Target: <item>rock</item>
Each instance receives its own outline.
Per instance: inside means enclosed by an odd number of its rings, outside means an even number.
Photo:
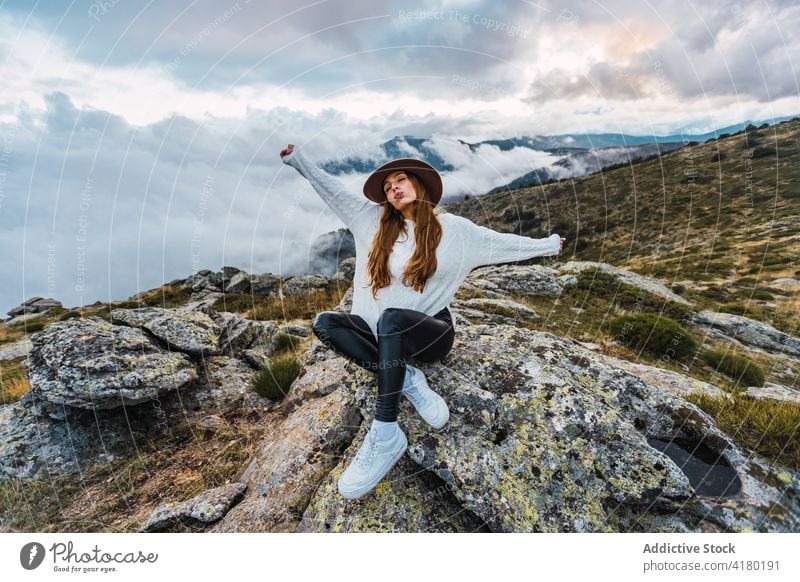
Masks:
[[[165,351],[139,329],[114,325],[96,316],[55,322],[42,331],[31,336],[32,347],[26,364],[32,393],[51,402],[86,409],[105,409],[145,402],[168,391],[176,389],[196,379],[198,374],[185,354]]]
[[[796,287],[800,285],[800,281],[796,279],[792,278],[780,278],[774,279],[771,283],[771,285],[776,286],[783,286]]]
[[[250,384],[254,374],[254,370],[244,362],[238,359],[226,356],[204,357],[200,365],[200,377],[197,389],[193,392],[194,396],[189,414],[225,413],[234,410],[243,410],[272,407],[273,402],[255,392]]]
[[[0,362],[5,361],[12,360],[20,357],[27,356],[32,346],[30,339],[26,338],[16,342],[0,347]]]
[[[298,336],[302,338],[309,337],[312,333],[310,327],[299,325],[284,325],[279,327],[279,333],[283,333]]]
[[[684,397],[690,394],[700,392],[716,398],[731,398],[730,394],[706,382],[677,372],[643,364],[631,362],[601,353],[596,355],[609,365],[618,367],[638,377],[649,385],[676,396]]]
[[[237,267],[231,266],[223,266],[220,272],[218,273],[219,277],[219,282],[218,286],[223,290],[225,290],[230,282],[235,276],[243,273],[246,274],[248,273]]]
[[[328,395],[306,402],[271,431],[239,481],[247,483],[248,487],[244,499],[209,531],[216,532],[283,532],[296,530],[303,513],[319,484],[326,476],[350,441],[361,420],[350,394],[336,389]]]
[[[325,277],[318,275],[299,275],[288,278],[281,288],[282,296],[288,296],[306,294],[312,291],[325,289],[329,284],[329,280]]]
[[[196,300],[200,300],[208,302],[212,305],[224,297],[224,293],[210,289],[204,289],[198,292],[192,293],[192,298]]]
[[[255,275],[251,279],[251,291],[254,295],[263,296],[277,295],[280,284],[281,278],[268,273],[267,274]]]
[[[472,314],[474,318],[483,322],[512,323],[516,321],[533,320],[539,318],[539,315],[533,310],[517,302],[506,299],[475,298],[473,299],[455,301],[451,302],[451,307],[455,307],[459,309],[464,313],[468,312]],[[476,317],[476,311],[482,314]]]
[[[221,531],[414,531],[776,531],[795,531],[799,513],[800,476],[793,470],[781,470],[779,478],[769,477],[771,463],[733,443],[700,409],[671,394],[713,389],[666,370],[630,365],[642,378],[623,369],[618,361],[547,333],[496,325],[466,325],[458,335],[453,351],[443,362],[420,365],[432,387],[444,396],[450,406],[451,420],[440,432],[432,431],[404,398],[401,402],[399,421],[409,438],[409,450],[376,489],[360,500],[344,500],[336,489],[336,481],[360,445],[370,422],[324,424],[331,415],[318,413],[325,401],[346,402],[356,419],[374,417],[376,391],[373,374],[336,355],[315,339],[302,359],[304,372],[294,383],[282,406],[289,415],[282,430],[272,434],[248,472],[249,492],[259,489],[268,502],[254,493],[249,511],[243,502],[218,525]],[[302,486],[279,459],[289,455],[292,469],[300,464],[298,448],[309,449],[308,436],[293,437],[299,426],[311,426],[318,435],[321,423],[347,447],[342,458],[324,464],[315,458]],[[241,507],[243,512],[234,526],[222,526]],[[289,502],[289,509],[277,502],[278,488]],[[359,423],[356,437],[340,432]],[[270,467],[256,476],[255,466]],[[712,484],[709,473],[722,480]],[[694,463],[706,468],[690,470]]]
[[[354,277],[355,271],[355,257],[350,257],[352,258],[347,258],[340,261],[337,274],[341,274],[344,280],[352,282]]]
[[[39,313],[28,313],[8,318],[10,319],[3,320],[2,325],[6,326],[22,324],[23,322],[27,322],[23,328],[30,323],[44,318],[45,312]]]
[[[246,319],[234,313],[220,312],[221,322],[220,344],[225,354],[237,357],[243,357],[244,351],[251,346],[265,348],[270,355],[276,346],[277,323],[270,321],[257,321]]]
[[[429,471],[423,471],[405,455],[398,462],[387,477],[369,495],[357,500],[347,500],[338,493],[337,484],[338,479],[361,445],[370,423],[362,423],[359,435],[318,488],[303,515],[297,531],[302,532],[413,532],[441,533],[450,532],[489,532],[487,526],[472,513],[463,509],[445,483]]]
[[[190,310],[176,309],[143,323],[143,327],[165,342],[173,349],[197,356],[204,355],[219,355],[222,351],[219,339],[221,330],[208,314],[198,310]]]
[[[111,310],[111,322],[117,324],[122,324],[134,327],[142,327],[151,320],[171,312],[167,309],[154,307],[143,307],[141,308],[119,308]]]
[[[199,291],[205,289],[212,288],[216,291],[223,291],[216,282],[211,283],[215,273],[209,269],[204,269],[183,280],[180,284],[182,287],[190,289],[193,291]]]
[[[251,293],[251,275],[242,271],[232,276],[225,287],[225,293]]]
[[[52,298],[32,297],[19,306],[14,308],[6,313],[13,318],[22,315],[37,313],[42,313],[55,306],[62,306],[61,302]]]
[[[223,356],[205,358],[200,365],[201,374],[197,381],[159,395],[153,394],[149,401],[120,408],[89,410],[54,404],[29,392],[18,401],[0,408],[0,481],[11,476],[26,480],[46,476],[84,472],[95,466],[138,455],[143,444],[152,439],[167,439],[184,423],[190,423],[195,430],[218,431],[224,423],[223,417],[232,413],[248,412],[265,413],[275,406],[270,400],[255,393],[249,383],[255,371],[239,360]]]
[[[800,405],[800,393],[797,389],[770,382],[766,382],[763,387],[753,386],[747,387],[746,392],[748,396],[758,399],[770,399],[779,400],[792,403],[796,405]]]
[[[692,322],[719,331],[716,335],[728,340],[734,339],[747,346],[757,348],[772,354],[800,356],[800,339],[789,335],[767,324],[742,316],[720,312],[714,312],[705,310],[692,315]]]
[[[322,234],[313,241],[308,251],[308,257],[307,272],[318,274],[328,277],[334,276],[337,271],[337,266],[341,260],[355,257],[356,253],[355,241],[351,232],[344,227],[337,230]]]
[[[557,277],[559,284],[564,288],[577,285],[578,281],[577,276],[570,274],[565,274]]]
[[[187,501],[165,505],[155,509],[140,529],[140,532],[152,532],[161,531],[177,525],[191,525],[212,523],[222,518],[241,497],[246,489],[246,483],[232,483],[219,487],[210,489]]]
[[[490,265],[474,269],[465,280],[462,288],[468,291],[477,289],[482,291],[487,298],[496,299],[503,298],[512,293],[535,296],[559,297],[562,291],[563,286],[557,277],[557,273],[554,269],[539,265]]]
[[[693,304],[672,291],[657,279],[644,276],[631,271],[621,269],[609,264],[589,261],[569,261],[558,268],[558,274],[582,272],[587,269],[595,269],[619,278],[622,282],[647,292],[661,297],[665,299],[683,304],[689,306]]]
[[[800,511],[797,496],[800,478],[793,470],[783,485],[768,484],[751,476],[769,473],[770,463],[732,443],[700,409],[598,358],[596,354],[548,333],[503,326],[476,325],[464,329],[451,353],[439,366],[422,366],[430,382],[451,406],[451,419],[441,432],[432,432],[416,417],[401,419],[409,438],[409,457],[450,485],[457,500],[495,531],[632,531],[696,531],[704,520],[725,531],[792,531]],[[683,473],[677,463],[653,444],[665,441],[689,444],[702,442],[731,469],[731,496],[717,497],[697,492],[706,485]],[[653,511],[654,507],[669,508],[670,518]],[[764,511],[775,503],[780,509]]]
[[[0,483],[12,477],[23,480],[50,479],[57,475],[84,473],[94,467],[112,462],[117,459],[134,457],[149,439],[169,437],[174,427],[184,421],[180,400],[172,393],[155,398],[149,403],[111,409],[89,410],[54,404],[36,396],[30,391],[16,402],[0,407]]]

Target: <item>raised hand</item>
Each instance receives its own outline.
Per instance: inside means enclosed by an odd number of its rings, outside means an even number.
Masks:
[[[287,147],[282,150],[281,149],[280,156],[282,160],[284,156],[291,154],[294,148],[294,144],[288,144]]]

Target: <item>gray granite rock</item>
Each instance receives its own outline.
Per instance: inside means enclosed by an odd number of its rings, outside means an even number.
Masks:
[[[26,363],[31,389],[37,397],[54,403],[92,410],[112,408],[144,402],[195,380],[198,376],[189,358],[184,354],[165,350],[139,329],[114,325],[96,316],[56,322],[31,337],[32,347]]]
[[[212,523],[221,519],[242,496],[247,487],[244,483],[231,483],[216,488],[210,489],[187,501],[170,504],[156,508],[141,527],[140,532],[154,532],[161,531],[177,525],[195,525]]]
[[[722,338],[736,341],[744,345],[762,350],[769,353],[796,356],[800,356],[800,339],[779,330],[768,324],[745,317],[728,313],[707,311],[703,310],[692,315],[692,322],[710,328],[718,332]]]

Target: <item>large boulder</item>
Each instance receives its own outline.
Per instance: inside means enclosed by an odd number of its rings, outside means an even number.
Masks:
[[[116,325],[97,317],[71,319],[55,323],[31,337],[31,350],[26,363],[32,389],[17,402],[0,407],[0,481],[10,477],[25,479],[83,472],[96,465],[134,456],[144,442],[169,437],[187,423],[198,426],[231,413],[267,413],[276,403],[255,393],[250,383],[256,371],[242,359],[228,355],[206,356],[194,361],[185,354],[167,349],[144,328],[149,321],[174,314],[177,310],[144,308],[140,310],[114,310]],[[203,311],[208,318],[224,322],[225,318],[210,311]],[[207,305],[192,305],[193,310],[208,310]],[[246,342],[259,342],[257,332]]]
[[[597,358],[591,351],[547,333],[505,326],[476,325],[465,328],[443,365],[423,367],[432,386],[444,396],[451,408],[451,419],[441,432],[433,432],[415,415],[404,421],[409,439],[409,457],[447,482],[458,501],[496,531],[697,531],[705,528],[721,531],[793,531],[800,516],[800,477],[794,471],[781,470],[777,480],[759,480],[756,476],[769,474],[771,464],[757,455],[741,449],[699,408]]]
[[[165,350],[139,329],[114,325],[99,317],[93,316],[56,322],[31,337],[32,346],[26,364],[32,392],[38,397],[54,403],[92,410],[114,408],[148,401],[157,396],[185,385],[198,377],[193,364],[185,354]]]
[[[304,370],[282,405],[288,417],[269,437],[241,481],[249,484],[246,499],[215,526],[215,531],[381,531],[610,532],[633,531],[670,532],[796,531],[800,514],[800,475],[790,469],[777,469],[758,455],[742,449],[716,427],[712,418],[681,397],[697,388],[713,394],[713,387],[683,383],[672,375],[640,368],[631,374],[609,358],[549,333],[501,325],[464,325],[451,352],[441,363],[419,364],[433,387],[450,405],[450,422],[440,431],[432,431],[405,399],[401,400],[399,420],[409,439],[409,451],[371,493],[355,501],[340,497],[335,483],[358,449],[375,413],[376,388],[374,374],[340,357],[315,339],[301,360]]]
[[[440,480],[439,490],[454,498],[434,499],[445,508],[455,501],[471,519],[462,526],[507,532],[536,531],[796,531],[800,514],[800,476],[788,469],[771,470],[771,462],[741,448],[717,428],[710,416],[675,394],[690,394],[692,382],[681,383],[674,376],[640,368],[636,371],[652,384],[623,369],[609,358],[548,333],[506,326],[464,326],[450,355],[442,363],[421,366],[431,385],[450,403],[451,419],[441,432],[432,431],[404,400],[399,421],[409,437],[408,457]],[[426,497],[426,480],[419,484],[416,473],[400,462],[374,492],[350,503],[336,493],[335,481],[359,446],[364,427],[317,491],[299,527],[303,531],[434,531],[414,501]],[[353,367],[359,382],[349,384],[364,419],[374,417],[374,388],[357,392],[372,373]],[[694,388],[714,392],[708,385]],[[407,491],[409,482],[420,490]]]

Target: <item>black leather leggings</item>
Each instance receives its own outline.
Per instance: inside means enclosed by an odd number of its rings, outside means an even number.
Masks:
[[[312,326],[313,332],[327,347],[377,375],[378,391],[376,418],[382,421],[396,421],[406,369],[405,360],[409,355],[421,362],[428,363],[443,359],[450,351],[454,342],[455,334],[449,311],[446,307],[432,317],[416,310],[403,308],[387,308],[381,314],[377,324],[378,342],[364,319],[358,315],[336,311],[326,311],[318,314]]]

